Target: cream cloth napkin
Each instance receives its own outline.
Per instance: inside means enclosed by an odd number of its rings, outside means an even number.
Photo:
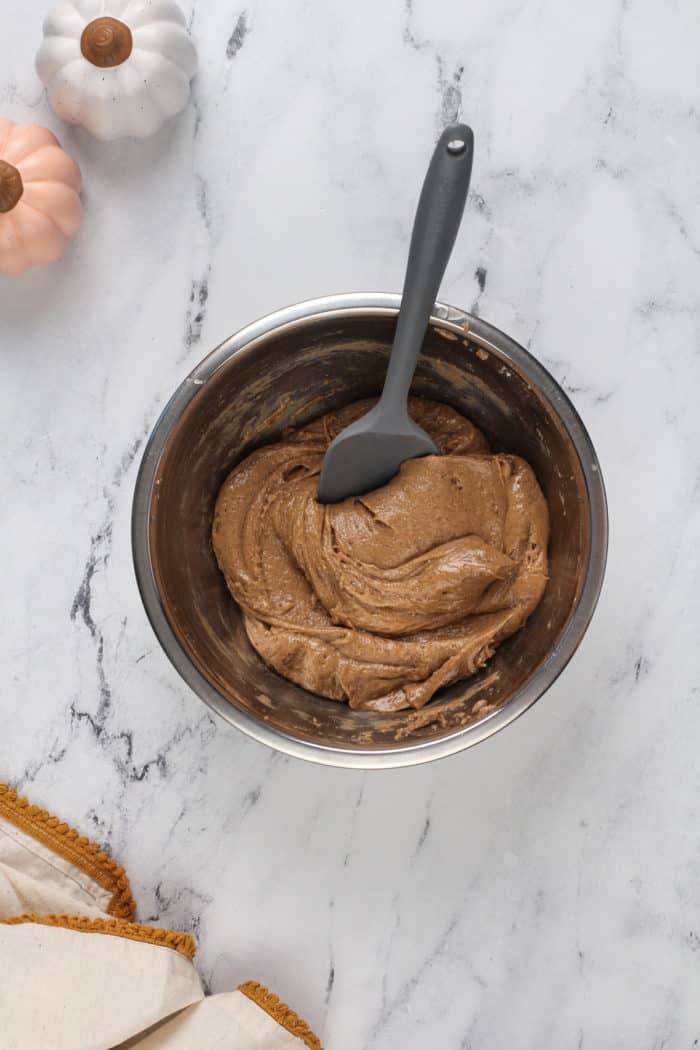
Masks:
[[[264,987],[251,981],[230,993],[206,997],[193,964],[195,942],[189,934],[143,926],[132,921],[135,908],[126,874],[105,852],[60,821],[22,799],[9,787],[0,783],[0,1048],[9,1050],[175,1050],[301,1050],[304,1046],[321,1050],[321,1045],[308,1026]]]

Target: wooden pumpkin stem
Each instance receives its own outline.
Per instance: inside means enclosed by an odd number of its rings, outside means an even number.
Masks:
[[[9,212],[16,206],[22,196],[24,187],[20,173],[14,166],[0,158],[0,213]]]
[[[106,16],[92,20],[85,28],[81,37],[81,50],[84,57],[93,64],[101,68],[114,67],[126,61],[131,54],[133,43],[132,34],[128,25],[114,18]]]

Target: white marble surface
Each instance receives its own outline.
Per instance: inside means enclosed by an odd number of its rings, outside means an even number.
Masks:
[[[550,0],[400,0],[200,1],[188,4],[202,65],[189,110],[151,142],[102,145],[52,117],[32,67],[46,2],[24,0],[0,33],[0,116],[49,124],[78,159],[84,173],[85,226],[61,265],[0,282],[0,381],[2,586],[0,776],[108,845],[130,872],[143,919],[194,931],[200,940],[199,968],[210,989],[222,990],[252,976],[270,985],[310,1021],[330,1050],[537,1047],[542,1050],[618,1047],[690,1050],[700,1040],[700,691],[696,648],[700,614],[700,130],[698,48],[700,13],[696,0],[599,0],[575,6]],[[409,223],[426,160],[441,122],[459,113],[474,127],[477,146],[470,203],[443,290],[443,299],[478,311],[530,347],[570,391],[597,444],[609,491],[612,532],[607,584],[593,625],[568,671],[533,710],[499,736],[467,753],[428,767],[368,775],[317,768],[277,756],[212,719],[170,668],[145,621],[131,569],[128,523],[139,448],[173,387],[212,346],[249,320],[292,301],[338,291],[400,289]]]

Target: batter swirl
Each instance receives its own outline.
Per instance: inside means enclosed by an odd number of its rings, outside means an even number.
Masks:
[[[284,435],[279,442],[256,450],[233,469],[218,494],[212,532],[213,547],[230,592],[244,612],[247,635],[262,659],[281,675],[315,693],[349,703],[351,707],[385,711],[423,707],[440,687],[475,673],[489,659],[498,644],[521,627],[540,601],[547,582],[548,509],[530,465],[518,456],[491,453],[481,432],[452,408],[433,402],[412,398],[410,414],[432,437],[442,454],[406,462],[391,483],[369,494],[324,507],[315,498],[324,451],[336,434],[370,407],[371,402],[358,402]]]

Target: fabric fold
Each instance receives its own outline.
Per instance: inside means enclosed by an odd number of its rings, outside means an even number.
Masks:
[[[192,960],[197,947],[189,933],[147,926],[134,921],[135,906],[127,874],[103,849],[41,808],[30,804],[7,785],[0,784],[0,959],[3,963],[0,1004],[2,1050],[109,1050],[134,1046],[144,1050],[182,1050],[200,1046],[212,1050],[294,1050],[303,1046],[321,1050],[321,1044],[310,1028],[263,986],[250,981],[236,991],[206,998]]]

